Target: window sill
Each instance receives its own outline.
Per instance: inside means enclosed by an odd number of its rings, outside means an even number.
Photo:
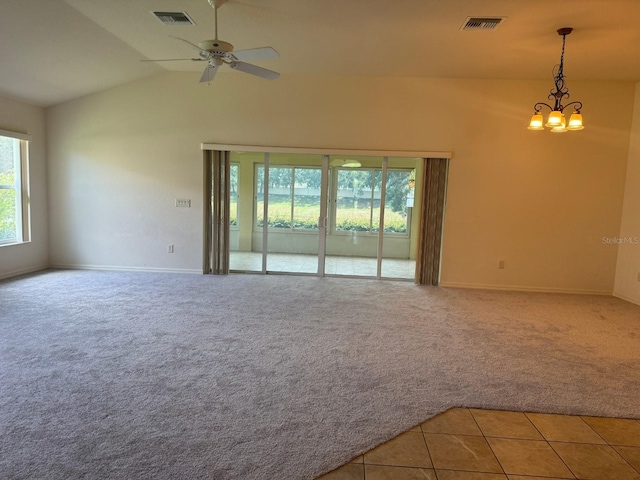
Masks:
[[[0,248],[3,247],[15,246],[20,245],[27,244],[31,242],[29,241],[7,241],[9,242],[2,241],[4,242],[0,242]]]

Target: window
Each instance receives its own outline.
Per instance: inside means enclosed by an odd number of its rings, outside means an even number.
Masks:
[[[360,232],[374,234],[379,233],[380,221],[382,174],[381,169],[344,168],[337,171],[335,222],[334,227],[336,232]],[[410,179],[414,173],[410,170],[394,170],[388,169],[386,183],[384,233],[408,235],[410,222],[408,208],[411,194]]]
[[[29,220],[28,216],[29,208],[28,173],[28,144],[29,136],[0,130],[0,246],[25,242],[29,241]]]
[[[408,207],[413,207],[413,188],[415,184],[415,170],[410,171],[388,170],[386,182],[384,233],[395,233],[406,234],[410,223],[409,212]]]
[[[331,220],[332,232],[337,233],[359,232],[367,234],[377,235],[380,228],[380,214],[382,206],[385,211],[385,223],[384,234],[408,236],[411,221],[409,207],[412,206],[415,169],[387,169],[385,206],[381,205],[382,173],[381,168],[336,168],[331,197],[336,199],[335,209]],[[278,166],[269,168],[269,205],[268,228],[273,229],[304,231],[319,231],[321,169],[316,167],[286,167]],[[255,200],[256,222],[255,227],[260,230],[263,226],[264,190],[264,166],[258,165],[256,169],[256,193]]]
[[[268,228],[302,231],[318,231],[319,227],[321,168],[291,167],[269,167],[269,183],[268,198],[269,202],[268,223]],[[258,165],[256,179],[257,186],[256,205],[256,227],[263,228],[263,197],[264,167]]]
[[[380,223],[375,217],[379,218],[380,194],[380,187],[374,179],[374,170],[362,169],[339,169],[337,173],[337,186],[335,224],[336,231],[377,232]],[[374,210],[378,211],[378,215],[374,214]]]
[[[230,211],[229,224],[231,229],[238,229],[238,190],[239,184],[238,180],[239,174],[239,164],[230,164]]]

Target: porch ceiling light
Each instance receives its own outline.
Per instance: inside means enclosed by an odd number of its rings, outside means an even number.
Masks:
[[[351,168],[357,168],[361,167],[361,163],[358,161],[354,159],[332,159],[330,165],[333,166]]]

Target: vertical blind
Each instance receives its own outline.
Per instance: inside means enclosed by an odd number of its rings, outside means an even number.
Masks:
[[[230,211],[230,151],[205,151],[205,178],[207,187],[205,193],[205,221],[205,225],[211,225],[205,228],[205,258],[204,272],[207,273],[224,275],[229,273],[229,241]]]
[[[426,158],[423,170],[423,188],[422,203],[420,211],[420,232],[419,245],[417,253],[416,278],[416,283],[435,286],[439,284],[440,263],[446,189],[448,165],[448,159],[442,158]]]

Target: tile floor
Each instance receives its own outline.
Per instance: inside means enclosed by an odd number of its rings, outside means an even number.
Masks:
[[[318,480],[549,480],[556,479],[615,480],[640,480],[640,420],[588,417],[456,408],[443,413],[354,459],[349,463],[319,478]]]
[[[373,258],[336,256],[325,256],[325,274],[333,275],[376,277],[377,271],[377,259]],[[316,255],[269,253],[267,257],[267,270],[275,272],[302,273],[315,274],[318,270],[318,259]],[[407,279],[413,280],[415,275],[416,260],[398,259],[382,259],[381,276],[386,278]],[[230,267],[232,271],[239,271],[258,272],[262,270],[262,254],[258,252],[248,252],[230,251]]]

